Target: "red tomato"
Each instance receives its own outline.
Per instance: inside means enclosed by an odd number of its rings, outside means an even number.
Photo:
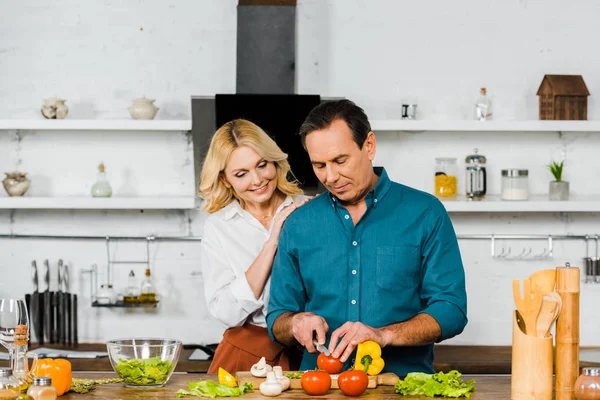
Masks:
[[[331,385],[331,378],[328,372],[322,371],[308,371],[303,374],[301,380],[301,385],[303,389],[307,394],[312,395],[322,395],[326,394],[329,390]]]
[[[364,393],[367,388],[369,381],[368,377],[366,373],[360,370],[349,370],[340,374],[338,378],[338,385],[340,389],[345,395],[352,396],[359,396]]]
[[[343,370],[344,364],[338,359],[340,358],[335,358],[331,356],[326,356],[323,352],[318,356],[317,363],[318,368],[327,372],[330,374],[336,374]]]

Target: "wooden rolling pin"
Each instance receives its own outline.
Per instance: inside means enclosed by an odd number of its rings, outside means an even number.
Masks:
[[[564,267],[557,267],[556,291],[560,296],[562,300],[562,309],[557,321],[556,334],[556,361],[555,372],[556,376],[555,389],[556,391],[555,400],[570,400],[574,399],[574,385],[579,373],[579,339],[580,335],[579,330],[580,323],[579,319],[580,311],[580,270],[576,267],[572,267],[567,262]]]

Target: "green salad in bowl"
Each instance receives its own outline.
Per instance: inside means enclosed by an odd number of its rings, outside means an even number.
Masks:
[[[131,339],[120,339],[107,341],[107,347],[110,361],[114,370],[123,381],[124,385],[130,387],[162,387],[167,383],[178,361],[181,348],[181,342],[176,340],[149,338],[135,338]]]

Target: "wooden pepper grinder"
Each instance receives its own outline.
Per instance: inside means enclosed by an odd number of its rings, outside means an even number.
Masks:
[[[556,364],[555,368],[556,380],[555,386],[556,390],[556,400],[570,400],[574,399],[574,386],[579,374],[579,339],[580,335],[579,331],[580,299],[580,270],[576,267],[572,267],[567,262],[564,267],[557,267],[556,291],[560,296],[562,300],[562,309],[557,321],[556,332]]]

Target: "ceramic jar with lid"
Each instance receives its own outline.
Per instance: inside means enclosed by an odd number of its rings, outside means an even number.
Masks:
[[[26,192],[30,186],[30,180],[26,177],[27,173],[14,171],[16,172],[5,172],[6,177],[3,181],[3,185],[5,189],[9,196],[23,196]]]
[[[596,400],[600,399],[600,368],[594,367],[583,368],[582,374],[576,380],[574,388],[574,394],[577,400]]]
[[[474,149],[474,154],[467,156],[465,160],[465,194],[467,199],[472,200],[481,200],[485,198],[487,187],[486,164],[487,160],[485,156],[478,154],[478,149]]]
[[[152,104],[156,101],[153,99],[148,99],[143,97],[133,100],[132,105],[128,109],[129,112],[132,118],[138,120],[152,120],[156,115],[159,109]]]
[[[501,171],[502,179],[502,191],[501,198],[502,200],[517,201],[523,201],[528,200],[529,196],[528,183],[528,170],[522,169],[505,169]]]
[[[435,186],[435,194],[437,197],[446,198],[455,197],[457,193],[457,179],[458,171],[456,158],[445,157],[435,158],[436,163],[435,168],[435,176],[434,180]]]

